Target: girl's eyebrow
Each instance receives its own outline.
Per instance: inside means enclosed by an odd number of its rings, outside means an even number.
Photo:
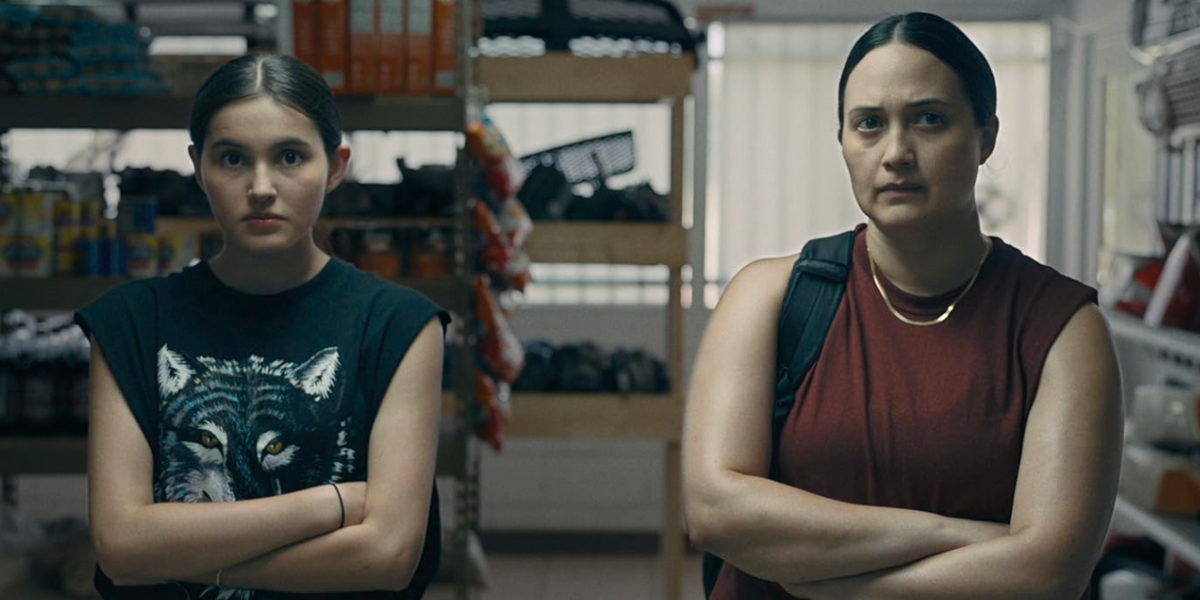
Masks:
[[[310,147],[309,142],[296,138],[287,138],[274,143],[271,147],[275,149],[283,147]],[[248,147],[239,142],[227,139],[220,139],[212,143],[211,148],[215,149],[220,148],[228,148],[240,150],[244,150]]]

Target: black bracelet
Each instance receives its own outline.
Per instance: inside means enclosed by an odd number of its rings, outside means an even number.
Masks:
[[[341,518],[340,523],[338,529],[344,528],[345,522],[345,508],[343,499],[339,489],[335,483],[329,483],[335,490],[338,496],[340,509],[341,509]]]

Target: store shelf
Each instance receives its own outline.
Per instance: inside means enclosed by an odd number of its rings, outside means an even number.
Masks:
[[[1172,328],[1161,328],[1148,325],[1138,318],[1106,310],[1104,313],[1117,339],[1175,355],[1189,357],[1200,360],[1200,334]]]
[[[18,309],[31,310],[62,311],[77,310],[98,298],[110,289],[131,280],[122,278],[0,278],[0,310]],[[455,279],[422,280],[418,279],[401,279],[397,283],[420,292],[444,308],[461,314],[469,311],[469,283]]]
[[[157,96],[124,97],[58,96],[28,96],[0,95],[0,130],[20,128],[109,129],[123,130],[142,129],[187,129],[192,103],[191,97]],[[460,131],[464,129],[465,110],[463,101],[455,97],[425,97],[375,96],[371,97],[340,97],[338,103],[344,130],[445,131]]]
[[[531,261],[553,263],[585,263],[682,266],[687,263],[687,231],[679,224],[636,223],[548,222],[538,221],[524,248]]]
[[[1114,520],[1123,520],[1136,527],[1163,546],[1176,552],[1190,564],[1200,565],[1200,521],[1193,518],[1162,515],[1142,509],[1118,495],[1114,509]]]
[[[420,228],[426,229],[441,228],[452,228],[455,224],[452,218],[402,218],[380,217],[352,217],[350,218],[320,218],[317,225],[332,229],[347,228],[368,228],[391,229]],[[157,217],[155,227],[158,234],[187,236],[191,237],[198,236],[206,232],[219,230],[217,223],[210,217]]]
[[[680,98],[689,95],[695,60],[692,54],[664,56],[653,55],[623,58],[603,57],[580,57],[565,53],[557,52],[535,57],[479,57],[478,62],[480,82],[487,90],[489,101],[495,103],[544,102],[617,103],[654,103],[666,98]]]
[[[681,435],[684,404],[676,396],[649,394],[597,394],[517,393],[511,397],[513,416],[507,431],[507,436],[530,438],[615,439],[643,439],[678,441]]]

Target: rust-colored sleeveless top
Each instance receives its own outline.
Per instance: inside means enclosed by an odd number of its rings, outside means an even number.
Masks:
[[[976,282],[946,322],[930,327],[907,326],[889,312],[871,278],[863,226],[859,226],[846,291],[817,361],[798,388],[796,402],[780,436],[780,481],[829,498],[858,504],[913,509],[966,519],[1009,522],[1026,423],[1051,344],[1075,312],[1096,298],[1095,290],[1034,261],[996,237]],[[756,579],[725,563],[712,596],[713,600],[792,599],[777,584]],[[893,306],[912,319],[929,320],[939,316],[963,288],[927,299],[905,293],[880,276]]]

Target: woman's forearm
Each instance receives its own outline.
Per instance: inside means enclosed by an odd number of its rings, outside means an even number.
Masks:
[[[110,515],[102,526],[95,526],[93,534],[99,563],[106,574],[115,580],[162,580],[181,579],[191,574],[212,571],[238,564],[272,551],[337,529],[341,520],[341,508],[334,488],[326,485],[273,497],[225,503],[157,503],[132,507]]]
[[[237,565],[225,568],[221,574],[222,587],[258,589],[292,593],[329,593],[386,590],[398,591],[407,587],[423,549],[423,536],[406,543],[396,539],[387,539],[379,528],[364,524],[347,528],[276,550]],[[182,579],[197,583],[214,583],[216,572],[204,572]]]
[[[1086,587],[1092,563],[1085,557],[1072,557],[1070,551],[1057,551],[1026,536],[1014,534],[947,552],[901,567],[863,575],[825,581],[783,585],[786,590],[795,596],[812,600],[959,600],[966,597],[975,600],[1073,600],[1081,597]]]
[[[688,494],[688,529],[694,544],[719,556],[749,575],[772,581],[817,581],[867,573],[907,564],[920,559],[1006,534],[1007,525],[950,518],[919,511],[857,505],[836,501],[760,477],[729,473],[718,483],[707,485],[705,490]]]

